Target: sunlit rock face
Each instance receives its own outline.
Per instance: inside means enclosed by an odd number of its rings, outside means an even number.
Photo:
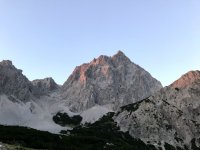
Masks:
[[[30,81],[22,74],[22,70],[17,69],[13,66],[12,62],[8,60],[3,60],[5,61],[0,62],[0,94],[6,94],[21,100],[24,101],[30,99],[32,96],[32,91],[33,87]]]
[[[130,59],[125,56],[123,52],[119,51],[117,54],[111,57],[105,56],[101,56],[94,60],[89,63],[84,64],[80,66],[76,67],[72,74],[64,84],[62,88],[62,96],[65,101],[72,111],[77,112],[88,109],[97,104],[102,105],[111,104],[115,110],[116,109],[123,105],[135,102],[149,96],[160,89],[162,87],[161,83],[152,77],[149,73],[139,66],[131,62]]]
[[[191,71],[185,74],[179,79],[170,85],[171,87],[176,88],[184,88],[190,85],[194,82],[200,79],[200,71],[196,70],[197,71]]]
[[[169,86],[162,89],[158,92],[152,96],[140,102],[123,107],[116,113],[115,120],[121,128],[121,130],[127,131],[134,137],[139,138],[148,143],[163,147],[164,143],[168,143],[172,145],[181,147],[183,148],[186,144],[191,150],[191,141],[200,147],[199,139],[200,141],[200,76],[199,71],[191,71],[184,75],[179,79]]]

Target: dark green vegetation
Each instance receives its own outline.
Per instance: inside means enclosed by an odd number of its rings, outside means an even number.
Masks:
[[[140,140],[132,138],[128,133],[125,133],[121,132],[112,118],[114,114],[115,113],[107,113],[109,114],[103,117],[98,121],[92,124],[87,124],[84,126],[80,126],[73,129],[70,133],[74,136],[80,136],[85,137],[83,136],[88,136],[100,139],[105,141],[104,146],[102,145],[101,149],[116,150],[155,150],[155,147],[152,145],[147,145],[143,142]]]
[[[16,145],[6,144],[0,143],[1,146],[2,144],[2,147],[0,149],[3,150],[37,150],[39,149],[35,149],[19,146],[21,145]]]
[[[7,143],[13,145],[17,145],[30,148],[38,149],[61,150],[157,150],[153,145],[147,144],[138,139],[134,139],[127,133],[121,132],[112,118],[115,113],[107,113],[109,114],[103,117],[98,121],[92,124],[87,124],[83,126],[79,126],[75,127],[72,131],[61,131],[62,135],[59,135],[37,130],[24,127],[12,126],[0,126],[0,142]],[[166,142],[165,147],[166,150],[187,150],[186,148],[182,149],[179,147],[175,148],[167,143]],[[193,143],[194,150],[198,150],[195,144],[195,139]],[[70,135],[63,135],[66,133],[70,133]]]
[[[125,106],[123,106],[121,107],[121,111],[118,113],[125,111],[125,110],[131,113],[134,112],[140,107],[141,103],[145,103],[143,102],[148,103],[154,103],[148,99],[150,98],[145,98],[147,99],[143,99],[142,101],[139,101],[135,103],[129,104]]]
[[[115,114],[118,115],[124,111],[126,111],[130,113],[130,114],[138,110],[140,106],[144,103],[149,103],[156,104],[148,98],[147,98],[145,99],[144,99],[141,101],[135,103],[129,104],[125,106],[122,106],[120,110],[121,111],[119,111]],[[187,146],[185,145],[184,144],[183,148],[178,146],[176,147],[173,146],[167,143],[165,143],[164,146],[165,150],[189,150]],[[200,150],[200,148],[197,147],[195,143],[195,138],[192,142],[191,140],[192,148],[192,150]],[[175,140],[178,142],[183,142],[183,140],[179,138],[175,135]],[[171,130],[173,128],[172,125],[166,125],[166,129],[169,130]],[[158,145],[157,149],[161,150],[163,149],[159,146]],[[170,105],[170,104],[163,100],[163,101],[169,105]],[[150,147],[153,145],[148,145],[148,147]],[[158,116],[154,115],[155,118]],[[182,112],[178,112],[181,114],[182,114]],[[153,150],[153,147],[152,148]]]
[[[107,142],[103,140],[98,138],[86,136],[82,137],[83,136],[68,136],[52,134],[48,132],[40,131],[34,129],[30,129],[25,127],[11,126],[0,126],[0,141],[4,143],[7,143],[13,145],[20,145],[24,147],[26,147],[38,149],[61,150],[98,150],[102,149],[102,146]]]
[[[70,136],[52,134],[48,132],[40,131],[24,127],[12,126],[0,126],[0,141],[4,143],[15,145],[20,145],[26,147],[38,149],[62,150],[101,150],[153,150],[156,148],[151,145],[147,145],[140,140],[134,139],[127,133],[120,132],[118,128],[112,119],[113,114],[115,113],[111,113],[105,116],[94,124],[88,124],[84,126],[79,126],[72,130]]]
[[[200,150],[200,148],[196,146],[196,145],[195,141],[198,139],[192,139],[191,144],[192,142],[192,149],[195,150]],[[200,141],[200,139],[197,140]]]
[[[78,115],[72,116],[74,117],[69,117],[67,113],[63,113],[59,112],[53,117],[53,120],[55,123],[60,125],[63,126],[69,125],[74,126],[79,125],[82,120],[82,117]]]

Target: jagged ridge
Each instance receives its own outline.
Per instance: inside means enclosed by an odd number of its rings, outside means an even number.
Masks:
[[[76,67],[75,69],[68,79],[64,84],[62,88],[62,94],[63,98],[72,111],[79,112],[87,109],[93,106],[98,105],[103,105],[112,104],[114,109],[116,109],[120,106],[138,101],[150,95],[159,90],[162,86],[160,82],[155,79],[147,72],[139,66],[131,62],[129,58],[127,58],[120,50],[117,54],[111,57],[105,56],[103,55],[94,60],[89,63]]]
[[[200,80],[200,71],[196,70],[197,71],[190,71],[182,76],[181,77],[181,78],[175,81],[175,82],[170,85],[171,87],[176,88],[183,88],[187,87],[187,86],[192,84],[194,82],[198,80]]]

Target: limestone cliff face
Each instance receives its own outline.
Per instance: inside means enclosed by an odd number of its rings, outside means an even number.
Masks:
[[[200,89],[200,76],[199,71],[192,71],[184,75],[178,80],[169,86],[162,89],[154,95],[140,102],[122,107],[116,114],[115,120],[121,128],[123,130],[128,131],[133,136],[141,139],[147,143],[151,143],[157,145],[161,147],[166,143],[176,146],[182,147],[186,144],[191,150],[191,142],[195,143],[198,146],[200,146]]]
[[[7,60],[3,60],[5,61],[0,62],[0,94],[4,94],[8,96],[13,100],[16,99],[23,101],[29,101],[31,98],[32,100],[34,99],[41,96],[49,93],[57,89],[59,89],[59,87],[52,78],[38,79],[31,82],[22,74],[22,70],[15,68],[11,61]]]
[[[37,95],[35,96],[39,97],[41,96],[57,90],[60,89],[60,88],[51,77],[47,78],[34,80],[32,82],[34,89],[34,95]]]
[[[199,79],[200,79],[200,71],[196,70],[197,71],[191,71],[185,74],[179,79],[175,81],[175,82],[170,85],[171,87],[176,88],[184,88],[191,85],[191,84]]]
[[[3,60],[5,61],[0,62],[0,93],[2,94],[6,94],[21,100],[24,101],[30,99],[32,96],[32,91],[33,87],[30,81],[22,74],[22,70],[17,69],[13,66],[12,62],[8,60]]]
[[[115,109],[123,105],[135,102],[144,98],[151,95],[162,87],[161,83],[152,77],[149,73],[139,66],[131,62],[129,58],[127,58],[120,50],[117,54],[111,57],[105,56],[100,56],[99,58],[95,59],[89,63],[76,67],[72,74],[64,84],[62,88],[62,96],[71,110],[77,112],[88,109],[97,104],[100,105],[112,104]]]
[[[0,62],[0,94],[5,94],[10,98],[14,100],[27,101],[37,99],[42,96],[47,95],[55,91],[58,93],[59,97],[61,96],[65,103],[72,111],[77,112],[83,111],[96,105],[110,105],[114,109],[116,109],[123,105],[135,102],[149,96],[162,87],[159,81],[155,79],[147,72],[139,66],[133,63],[120,51],[117,54],[111,57],[101,55],[99,58],[95,59],[89,63],[78,66],[61,88],[56,84],[52,78],[38,79],[31,82],[22,74],[22,70],[15,68],[11,61],[7,60]]]

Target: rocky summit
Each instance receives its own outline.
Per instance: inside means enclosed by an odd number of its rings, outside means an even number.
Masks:
[[[122,107],[116,114],[114,118],[123,131],[128,131],[132,136],[140,139],[148,143],[155,145],[164,149],[164,145],[167,143],[176,147],[184,149],[197,149],[200,145],[200,76],[199,71],[190,71],[184,75],[179,79],[169,86],[162,89],[154,95],[139,102]]]
[[[3,94],[9,95],[9,97],[20,99],[20,100],[25,101],[29,100],[33,95],[32,94],[33,87],[30,81],[22,74],[22,70],[17,69],[12,63],[11,61],[7,60],[2,60],[4,61],[0,62],[0,93]]]
[[[39,79],[33,80],[32,82],[34,89],[34,96],[35,94],[38,98],[39,97],[41,96],[49,93],[59,89],[60,88],[50,76],[49,78]]]
[[[184,88],[191,85],[192,83],[198,81],[200,78],[200,71],[196,70],[197,71],[191,71],[185,74],[179,79],[175,81],[175,82],[170,85],[171,87],[176,88]]]
[[[161,83],[151,76],[149,73],[139,66],[133,63],[123,52],[119,51],[118,53],[111,57],[105,56],[103,55],[94,60],[89,63],[84,64],[75,68],[75,69],[68,79],[62,87],[62,96],[64,100],[65,100],[71,111],[76,112],[82,111],[92,107],[96,105],[111,105],[114,110],[124,105],[136,102],[151,95],[157,91],[162,88]]]
[[[59,87],[52,78],[38,79],[31,82],[22,74],[22,70],[15,68],[11,61],[7,60],[2,60],[4,61],[0,62],[0,94],[4,94],[8,96],[11,100],[17,99],[21,101],[25,101],[26,102],[30,100],[37,99],[35,98],[49,93],[59,88]]]

